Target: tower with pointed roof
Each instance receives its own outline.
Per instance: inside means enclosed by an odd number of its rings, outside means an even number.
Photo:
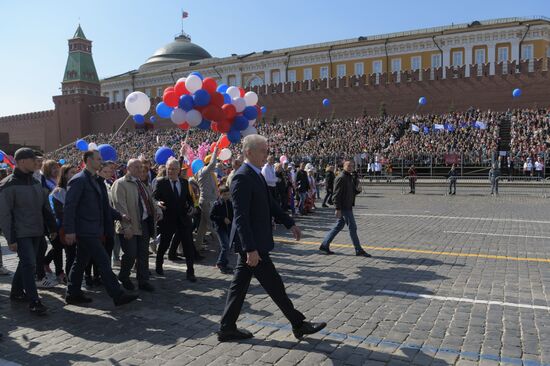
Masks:
[[[62,95],[75,94],[100,95],[100,86],[99,79],[97,74],[92,56],[92,41],[88,40],[79,24],[73,38],[68,40],[69,52],[62,83]]]

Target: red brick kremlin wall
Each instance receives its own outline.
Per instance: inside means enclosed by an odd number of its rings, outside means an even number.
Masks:
[[[333,112],[336,117],[355,116],[361,115],[365,109],[369,115],[378,115],[382,102],[388,114],[407,114],[417,110],[419,96],[427,97],[427,104],[418,109],[419,113],[444,112],[451,110],[464,110],[472,106],[483,109],[502,110],[522,107],[550,107],[550,83],[546,59],[537,60],[529,66],[526,62],[522,62],[517,73],[515,62],[495,65],[495,75],[489,77],[489,65],[482,65],[480,77],[477,66],[470,66],[470,77],[466,77],[465,66],[457,69],[447,68],[445,79],[441,69],[389,74],[357,76],[263,86],[252,88],[259,94],[260,104],[267,107],[266,120],[270,121],[274,117],[285,120],[300,117],[329,117]],[[127,116],[123,103],[105,103],[106,98],[86,95],[65,95],[53,97],[56,110],[4,117],[0,117],[0,132],[10,133],[10,143],[34,145],[39,146],[46,151],[50,151],[92,133],[116,131]],[[168,120],[162,120],[156,123],[156,128],[168,128],[174,125]],[[523,95],[519,98],[512,98],[513,88],[522,88]],[[327,97],[331,103],[331,107],[323,107],[321,101]],[[133,120],[129,120],[125,128],[134,128]],[[152,111],[159,101],[152,100]]]

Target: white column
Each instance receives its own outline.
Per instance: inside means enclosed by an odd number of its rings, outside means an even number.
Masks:
[[[446,47],[445,47],[443,48],[442,49],[443,53],[442,66],[442,77],[445,78],[446,78],[446,68],[451,66],[450,57],[451,57],[450,53],[450,49]]]
[[[465,67],[465,75],[466,77],[470,77],[470,67],[472,63],[472,54],[473,50],[472,45],[469,44],[465,46],[465,57],[464,61]]]
[[[287,81],[287,76],[285,71],[285,67],[284,66],[279,69],[281,82],[284,83],[288,82]]]
[[[511,41],[511,55],[510,62],[514,61],[515,60],[516,61],[516,65],[519,65],[520,60],[521,56],[519,53],[519,39],[516,38]]]
[[[237,85],[235,86],[242,86],[243,84],[242,76],[242,72],[241,71],[237,71],[235,74],[236,78],[236,83]]]
[[[488,55],[487,60],[489,63],[490,68],[489,69],[489,74],[491,75],[495,75],[495,70],[496,58],[495,49],[496,45],[494,43],[490,43],[487,45],[488,49]]]
[[[264,82],[267,86],[268,85],[272,83],[271,78],[271,70],[269,69],[265,69],[264,72]]]

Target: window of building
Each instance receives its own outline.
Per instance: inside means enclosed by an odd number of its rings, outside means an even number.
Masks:
[[[118,90],[114,90],[116,91],[113,91],[113,97],[112,101],[114,102],[118,102],[120,101],[119,98],[119,94],[120,94]]]
[[[452,54],[452,66],[461,66],[464,64],[463,59],[463,51],[453,51]]]
[[[109,102],[110,100],[110,93],[109,92],[105,92],[104,91],[103,96],[109,98]]]
[[[437,68],[442,67],[442,62],[441,53],[436,53],[431,55],[431,67],[433,68]]]
[[[128,89],[124,89],[123,92],[123,100],[126,100],[127,95],[128,97],[129,91]]]
[[[382,72],[382,60],[376,60],[374,61],[373,62],[373,73],[376,74],[381,74]]]
[[[291,82],[296,82],[297,78],[296,80],[296,70],[289,70],[288,73],[288,81]]]
[[[151,88],[145,88],[145,89],[144,93],[149,97],[151,97]]]
[[[395,58],[391,60],[391,71],[393,72],[397,72],[401,71],[401,59],[399,58]]]
[[[497,63],[503,62],[508,60],[508,47],[499,47],[497,51]]]
[[[306,80],[312,80],[312,69],[310,68],[305,68],[303,71],[303,79]]]
[[[411,70],[413,70],[413,71],[421,69],[422,65],[421,64],[421,57],[419,56],[415,56],[411,57]]]
[[[322,66],[320,69],[320,79],[328,79],[329,75],[329,71],[328,66]]]
[[[264,84],[263,80],[258,76],[256,75],[250,79],[248,83],[248,87],[251,87],[260,86]]]
[[[156,96],[158,97],[162,97],[163,95],[163,88],[161,87],[157,87],[156,92]]]
[[[272,75],[271,82],[276,84],[281,82],[280,71],[278,70],[274,70],[273,72],[272,70]]]
[[[236,76],[234,75],[229,75],[228,78],[228,85],[230,86],[234,86],[238,85],[236,83]]]
[[[521,58],[524,60],[529,60],[533,59],[533,45],[531,44],[527,44],[529,45],[522,45],[522,54]]]
[[[476,49],[475,52],[475,64],[479,65],[487,63],[486,62],[486,60],[485,49]]]
[[[364,64],[363,62],[359,62],[354,64],[354,73],[359,76],[364,74]]]
[[[342,77],[346,76],[346,65],[344,64],[341,64],[337,65],[337,75],[338,77]]]

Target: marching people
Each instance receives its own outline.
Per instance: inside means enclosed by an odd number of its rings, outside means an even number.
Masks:
[[[57,230],[54,216],[51,210],[47,196],[40,182],[32,177],[37,167],[37,157],[32,149],[26,148],[19,148],[14,155],[16,166],[14,172],[0,182],[0,227],[11,250],[18,253],[19,261],[12,282],[10,300],[17,302],[28,302],[31,313],[38,314],[43,314],[47,312],[47,308],[42,303],[38,293],[35,280],[37,251],[44,236],[44,228],[47,227],[50,233],[50,239],[55,239],[57,235]]]
[[[306,164],[301,162],[299,169],[296,173],[296,179],[295,183],[297,192],[299,197],[299,204],[298,210],[300,214],[304,215],[306,214],[305,209],[305,204],[308,192],[310,188],[309,180],[307,172],[305,170]]]
[[[120,306],[136,300],[138,296],[126,293],[122,289],[111,267],[110,260],[101,240],[107,236],[114,236],[114,230],[113,219],[127,222],[131,221],[128,216],[123,216],[110,206],[106,186],[97,174],[101,167],[101,156],[97,150],[84,152],[82,161],[85,167],[82,171],[74,176],[69,182],[64,206],[63,227],[65,234],[65,241],[67,245],[76,245],[76,257],[73,263],[69,276],[66,299],[67,304],[72,304],[76,305],[89,303],[93,300],[85,296],[81,288],[85,268],[91,259],[96,263],[100,276],[109,296],[113,299],[115,305]]]
[[[268,186],[268,188],[273,198],[277,199],[277,192],[276,187],[278,180],[276,174],[274,165],[275,161],[274,157],[271,155],[268,156],[266,164],[262,168],[262,174]]]
[[[205,161],[206,165],[197,172],[196,177],[197,182],[200,188],[200,194],[199,203],[201,211],[201,217],[196,238],[195,247],[198,253],[203,248],[205,235],[209,229],[219,244],[219,240],[212,228],[210,220],[210,214],[212,206],[219,196],[217,178],[215,172],[217,158],[218,146],[217,144],[211,156],[206,156]]]
[[[285,287],[270,257],[270,252],[274,246],[272,227],[272,217],[281,222],[291,230],[297,241],[301,238],[301,232],[292,219],[281,210],[280,206],[276,204],[269,193],[267,185],[261,173],[261,168],[266,162],[268,147],[266,138],[259,135],[249,135],[243,138],[242,146],[246,161],[235,175],[231,187],[231,195],[234,207],[234,221],[229,241],[231,244],[235,238],[235,251],[239,254],[234,277],[230,286],[224,311],[222,317],[217,339],[221,342],[252,338],[253,334],[248,331],[237,328],[236,324],[252,277],[256,278],[290,322],[295,337],[301,339],[304,335],[316,333],[325,327],[327,323],[314,323],[306,321],[304,315],[295,308],[285,291]]]
[[[349,230],[350,236],[355,249],[356,256],[371,257],[361,246],[357,233],[357,227],[353,212],[353,207],[355,204],[355,196],[361,192],[359,182],[355,180],[352,174],[354,171],[354,163],[351,159],[344,162],[344,168],[335,181],[334,199],[335,211],[335,215],[338,220],[336,224],[325,237],[319,249],[321,253],[329,255],[334,254],[330,249],[330,245],[338,233],[347,225]]]

